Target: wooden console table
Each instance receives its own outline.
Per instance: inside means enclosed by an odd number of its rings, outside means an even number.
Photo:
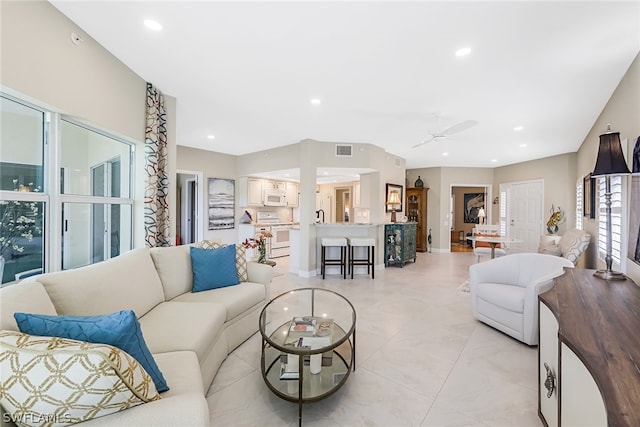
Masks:
[[[593,276],[594,270],[568,268],[564,275],[557,278],[553,288],[539,296],[539,322],[540,326],[538,400],[539,416],[545,426],[640,426],[640,288],[632,281],[606,281]]]

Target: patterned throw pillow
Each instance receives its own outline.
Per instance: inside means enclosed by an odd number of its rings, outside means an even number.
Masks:
[[[166,392],[169,388],[144,339],[140,324],[132,310],[124,310],[110,314],[93,316],[53,315],[34,314],[15,312],[14,317],[21,332],[32,335],[57,337],[89,342],[97,344],[108,344],[119,348],[135,358],[152,378],[156,388],[160,392]]]
[[[236,265],[238,273],[238,277],[241,282],[245,282],[248,281],[248,277],[246,255],[246,251],[245,247],[240,244],[236,245]],[[206,249],[213,249],[220,248],[226,246],[225,244],[213,241],[208,241],[206,240],[202,242],[201,248]]]
[[[0,404],[18,426],[45,425],[69,425],[121,411],[148,402],[160,399],[153,381],[136,359],[116,347],[61,338],[33,336],[13,331],[0,331]]]

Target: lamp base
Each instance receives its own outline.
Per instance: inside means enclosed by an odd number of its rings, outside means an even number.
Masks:
[[[628,278],[623,273],[615,271],[609,270],[598,270],[592,274],[596,277],[606,280],[625,280]]]
[[[392,223],[396,223],[396,214],[395,210],[392,210],[391,217],[391,221]]]

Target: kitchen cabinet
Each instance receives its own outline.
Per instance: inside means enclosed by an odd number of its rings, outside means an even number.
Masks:
[[[406,188],[406,213],[408,220],[416,223],[416,250],[420,252],[424,252],[428,250],[427,241],[427,193],[429,189],[424,187],[418,188]]]
[[[263,180],[258,178],[246,177],[241,177],[237,179],[238,187],[238,198],[240,207],[263,206]]]
[[[271,189],[278,190],[284,192],[286,192],[286,182],[282,181],[263,180],[263,190],[266,189]]]
[[[392,264],[403,267],[405,262],[411,259],[416,262],[416,228],[417,224],[414,222],[396,223],[385,224],[384,228],[385,242],[385,268]]]
[[[254,178],[248,178],[247,188],[248,196],[248,206],[263,206],[263,180]]]
[[[640,426],[640,378],[637,372],[637,362],[640,358],[640,318],[637,314],[637,308],[640,304],[640,288],[630,280],[620,281],[607,281],[593,276],[594,270],[568,268],[563,275],[555,279],[553,289],[539,295],[539,314],[538,321],[540,337],[538,352],[538,412],[543,424],[550,427],[564,426]]]
[[[299,184],[294,182],[285,182],[286,193],[287,207],[299,207]]]

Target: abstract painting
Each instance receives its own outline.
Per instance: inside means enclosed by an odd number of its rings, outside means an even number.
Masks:
[[[208,178],[208,230],[227,229],[233,229],[235,225],[235,180],[231,179],[215,178]]]

